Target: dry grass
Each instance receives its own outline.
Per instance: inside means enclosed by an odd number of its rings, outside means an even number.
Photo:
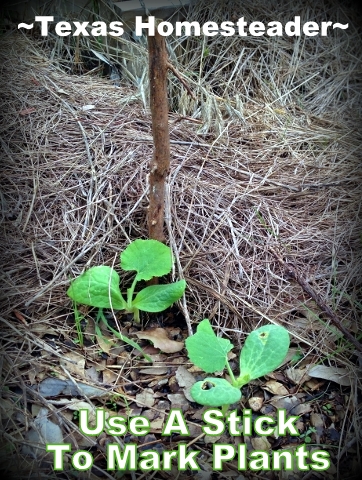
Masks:
[[[166,207],[167,236],[176,258],[174,278],[185,278],[188,285],[186,299],[178,305],[191,325],[208,316],[218,331],[242,344],[245,334],[261,323],[272,321],[286,326],[305,355],[351,369],[355,383],[351,403],[359,401],[355,352],[301,288],[285,276],[270,247],[292,262],[351,332],[361,335],[361,227],[360,108],[361,40],[357,22],[333,1],[304,9],[303,18],[350,22],[349,31],[334,31],[329,37],[301,39],[229,38],[215,37],[206,43],[199,39],[169,39],[170,59],[194,91],[198,101],[191,100],[175,78],[170,77],[170,126],[172,155]],[[120,39],[131,60],[119,60],[123,52],[106,42],[102,47],[85,38],[78,49],[94,48],[115,64],[122,64],[122,86],[93,75],[74,75],[74,47],[52,39],[31,39],[13,32],[2,38],[1,61],[2,68],[1,131],[3,156],[1,169],[3,292],[2,316],[5,362],[2,366],[5,383],[12,388],[18,383],[25,393],[26,365],[35,363],[31,354],[42,340],[12,315],[17,309],[32,326],[52,324],[67,338],[75,338],[75,332],[67,322],[73,309],[64,292],[70,280],[92,264],[117,264],[119,252],[133,239],[146,236],[147,172],[152,153],[152,137],[147,102],[147,47]],[[302,12],[294,2],[281,12],[272,1],[267,8],[263,1],[244,2],[242,14],[238,2],[228,2],[230,16],[284,21]],[[201,1],[191,16],[200,22],[223,17],[223,12]],[[338,452],[361,428],[358,414],[347,418]],[[22,437],[14,423],[10,429],[15,443]]]

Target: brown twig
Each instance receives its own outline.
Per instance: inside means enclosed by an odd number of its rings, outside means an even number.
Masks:
[[[167,68],[174,74],[184,87],[187,91],[190,96],[195,100],[196,100],[196,96],[193,93],[190,87],[181,76],[181,75],[175,67],[169,62],[167,62]]]
[[[362,353],[362,345],[358,341],[343,325],[335,314],[322,298],[310,285],[301,275],[293,264],[285,262],[280,253],[276,251],[270,246],[269,249],[278,261],[283,267],[287,275],[295,280],[311,298],[315,301],[318,306],[323,312],[327,314],[334,326],[355,346],[358,351]]]

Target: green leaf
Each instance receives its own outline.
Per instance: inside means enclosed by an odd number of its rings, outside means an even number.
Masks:
[[[237,384],[242,385],[251,380],[258,378],[275,370],[283,361],[287,354],[290,341],[288,331],[283,327],[275,325],[267,325],[252,331],[246,340],[240,356],[240,376]]]
[[[154,240],[147,240],[137,239],[131,243],[121,254],[121,267],[123,270],[130,271],[134,270],[137,272],[136,279],[137,281],[144,280],[149,280],[153,277],[159,277],[167,274],[171,271],[172,263],[172,255],[170,247],[169,247],[158,241]]]
[[[227,361],[227,354],[233,347],[230,341],[216,336],[212,328],[208,319],[203,319],[198,326],[196,333],[192,336],[187,338],[185,342],[190,360],[196,365],[208,373],[212,373],[218,371],[223,370]]]
[[[160,285],[153,285],[145,288],[140,291],[132,302],[132,306],[140,310],[150,312],[159,312],[164,310],[174,303],[176,301],[181,298],[185,290],[186,286],[185,280],[181,280],[172,284]]]
[[[72,299],[78,303],[101,308],[112,308],[116,310],[122,310],[126,308],[126,303],[121,294],[119,287],[119,274],[108,266],[96,266],[91,268],[82,274],[73,281],[67,291],[67,295]]]
[[[233,387],[227,380],[220,378],[207,378],[203,381],[201,381],[194,384],[191,389],[191,395],[196,402],[202,405],[212,406],[214,407],[231,404],[239,401],[241,397],[241,393],[240,389]]]

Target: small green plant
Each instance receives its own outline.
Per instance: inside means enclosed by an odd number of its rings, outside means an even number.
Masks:
[[[322,409],[323,411],[330,416],[333,415],[332,404],[328,403],[324,405],[323,404]]]
[[[165,310],[182,296],[186,287],[185,279],[174,283],[161,285],[152,285],[141,289],[133,299],[136,283],[142,280],[147,281],[154,277],[160,277],[169,273],[172,267],[172,255],[169,247],[155,240],[143,240],[139,239],[132,242],[121,254],[121,268],[126,271],[137,271],[130,289],[128,287],[126,301],[122,296],[119,285],[120,280],[117,272],[110,267],[104,265],[92,267],[75,279],[71,284],[67,292],[68,296],[76,302],[102,309],[124,310],[128,313],[133,313],[135,322],[140,322],[139,311],[158,312]]]
[[[311,434],[316,432],[317,431],[315,427],[309,427],[307,430],[300,435],[300,438],[304,439],[304,441],[306,444],[310,444],[312,441],[312,439]]]
[[[141,352],[148,361],[152,361],[150,357],[144,353],[139,345],[110,326],[104,314],[102,309],[124,310],[128,313],[133,313],[135,321],[140,323],[139,311],[158,312],[165,310],[182,296],[186,287],[185,279],[171,284],[148,286],[139,291],[134,299],[134,292],[137,282],[142,280],[147,281],[154,277],[159,277],[169,273],[172,267],[172,255],[169,247],[155,240],[143,240],[139,239],[132,242],[121,254],[121,268],[126,271],[137,271],[131,286],[127,291],[126,301],[122,296],[119,285],[120,280],[118,274],[113,268],[104,265],[92,267],[72,281],[67,291],[67,295],[75,302],[75,316],[79,342],[82,343],[83,339],[81,335],[80,318],[76,305],[78,303],[98,308],[95,324],[96,335],[103,337],[99,324],[101,321],[119,339],[129,344]]]
[[[274,325],[264,326],[253,331],[247,338],[240,354],[240,376],[235,378],[227,359],[228,352],[234,347],[230,341],[216,336],[208,319],[204,319],[197,327],[197,332],[186,340],[186,346],[190,360],[207,373],[212,373],[223,370],[226,365],[231,382],[221,378],[208,377],[194,384],[191,389],[191,395],[196,402],[204,405],[216,407],[222,406],[222,412],[226,412],[230,404],[237,402],[241,399],[241,388],[250,381],[269,373],[279,366],[286,356],[290,343],[288,331],[282,327]]]

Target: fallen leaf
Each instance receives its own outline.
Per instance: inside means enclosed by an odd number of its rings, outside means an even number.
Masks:
[[[194,401],[190,393],[190,390],[192,386],[196,381],[194,377],[184,366],[180,366],[177,370],[175,375],[179,386],[184,388],[184,394],[187,399],[191,402],[195,402]]]
[[[166,330],[162,328],[155,328],[145,331],[136,333],[139,339],[146,339],[152,341],[155,347],[166,353],[175,353],[181,351],[184,347],[184,342],[179,342],[169,339]]]
[[[150,432],[155,433],[159,433],[163,430],[164,424],[164,416],[162,416],[150,422]]]
[[[302,403],[298,405],[292,408],[292,409],[289,413],[292,417],[292,415],[301,416],[305,414],[310,412],[312,410],[312,406],[311,403]]]
[[[96,367],[94,365],[89,368],[85,370],[85,377],[89,380],[93,382],[98,382],[100,379],[99,372]]]
[[[139,373],[143,374],[154,375],[165,375],[168,371],[168,367],[165,366],[161,364],[161,365],[158,366],[146,367],[139,370]]]
[[[218,443],[222,435],[205,435],[204,438],[204,443],[207,444],[213,444]]]
[[[59,362],[69,373],[79,375],[77,376],[84,377],[85,375],[84,369],[85,365],[85,360],[84,356],[77,354],[79,353],[72,352],[68,352],[65,357],[61,357]]]
[[[262,408],[264,400],[263,398],[258,396],[253,396],[255,397],[251,397],[248,399],[248,403],[251,409],[255,412],[259,411]]]
[[[349,372],[347,369],[334,367],[330,367],[322,365],[318,365],[311,368],[307,373],[312,377],[320,378],[334,382],[344,386],[350,386],[352,380]]]
[[[97,334],[95,335],[99,346],[102,351],[108,354],[110,354],[110,352],[114,344],[111,339],[111,338],[101,333],[102,334]]]
[[[82,394],[86,395],[87,397],[109,395],[108,390],[95,387],[83,383],[77,382],[74,383],[70,380],[64,380],[56,378],[49,378],[44,379],[38,386],[31,387],[33,388],[37,388],[39,393],[43,395],[45,398],[57,396],[61,394],[66,395],[70,395],[74,396]]]
[[[176,376],[172,376],[169,378],[168,385],[171,393],[177,393],[180,389],[180,387],[177,381]]]
[[[195,476],[195,480],[211,480],[212,478],[212,472],[204,471],[200,470]]]
[[[270,380],[265,383],[265,384],[263,388],[272,393],[278,395],[287,395],[290,393],[289,392],[285,386],[279,382],[278,382],[274,380]]]
[[[114,372],[108,369],[105,369],[103,372],[103,383],[109,385],[113,385],[117,379],[118,377],[118,375]]]
[[[88,420],[92,420],[96,418],[95,417],[94,408],[87,402],[81,400],[75,399],[71,398],[73,399],[67,401],[67,408],[74,411],[77,410],[84,409],[88,410],[89,414]]]
[[[41,338],[45,335],[51,335],[58,336],[59,332],[56,329],[52,328],[47,324],[43,323],[38,323],[40,324],[31,324],[27,326],[29,327],[31,332],[36,334]]]
[[[168,399],[171,403],[171,408],[174,409],[180,409],[184,412],[188,410],[190,406],[189,403],[183,394],[178,393],[176,394],[168,394],[167,397]]]
[[[271,447],[271,445],[267,439],[266,437],[254,437],[256,438],[251,438],[251,443],[254,449],[257,451],[261,450],[262,451],[269,451]]]
[[[149,408],[153,406],[155,402],[153,390],[149,388],[145,388],[141,393],[137,394],[135,400],[136,400],[136,404],[140,407],[147,407]]]
[[[325,381],[323,380],[318,380],[314,378],[312,378],[306,382],[305,385],[310,391],[314,391],[318,390],[324,385]]]
[[[285,373],[288,379],[290,380],[294,383],[298,385],[307,381],[311,379],[311,378],[308,374],[306,368],[289,368],[285,370]]]
[[[283,397],[276,396],[270,400],[270,404],[272,404],[275,408],[280,409],[285,409],[287,412],[287,414],[295,407],[301,403],[299,399],[295,396],[285,397]]]
[[[47,408],[41,407],[34,423],[34,427],[29,430],[26,435],[27,444],[23,445],[22,452],[36,458],[44,455],[45,444],[63,444],[63,435],[60,427],[50,420],[49,421],[50,412]],[[37,443],[37,446],[33,445]]]
[[[316,443],[318,443],[319,444],[324,431],[324,423],[323,419],[321,415],[317,413],[312,413],[310,416],[310,424],[317,429],[315,433],[316,437]]]

